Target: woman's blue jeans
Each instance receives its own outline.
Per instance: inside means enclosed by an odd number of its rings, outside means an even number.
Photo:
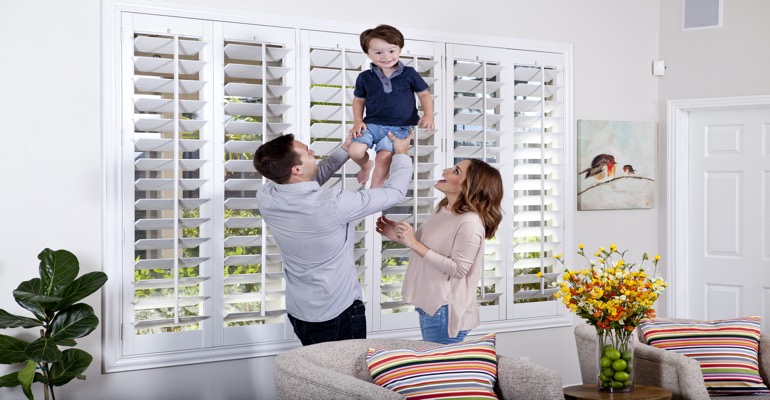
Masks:
[[[459,332],[456,338],[450,338],[448,334],[448,305],[444,304],[432,317],[420,308],[415,308],[419,315],[419,322],[423,340],[426,341],[447,344],[462,342],[470,330],[464,330]]]

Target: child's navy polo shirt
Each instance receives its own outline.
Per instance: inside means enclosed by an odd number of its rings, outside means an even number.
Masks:
[[[404,65],[402,73],[389,79],[392,89],[390,93],[386,93],[382,82],[372,69],[360,73],[357,78],[354,96],[365,99],[366,114],[363,122],[381,125],[400,126],[410,126],[418,124],[419,118],[416,106],[415,94],[430,88],[415,69]]]

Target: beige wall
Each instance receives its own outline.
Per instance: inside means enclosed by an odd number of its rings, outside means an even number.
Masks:
[[[699,32],[680,32],[681,0],[653,1],[573,0],[474,0],[470,9],[460,9],[453,0],[389,1],[390,10],[378,15],[364,1],[353,7],[348,0],[309,1],[189,0],[189,4],[300,15],[328,20],[332,30],[335,20],[393,24],[405,29],[415,28],[439,31],[473,33],[569,43],[574,44],[574,118],[664,122],[662,103],[671,98],[756,94],[769,92],[768,27],[759,21],[770,13],[770,3],[765,0],[725,1],[725,29]],[[4,0],[0,3],[0,113],[3,123],[0,129],[0,205],[0,308],[22,314],[10,295],[19,282],[36,276],[37,253],[44,247],[71,249],[80,259],[83,272],[102,269],[101,231],[102,215],[100,100],[100,2],[96,0],[38,1]],[[94,399],[201,399],[274,398],[271,356],[248,360],[100,375],[101,335],[97,330],[80,345],[96,357],[85,381],[75,381],[58,392],[61,398]],[[591,248],[615,243],[636,253],[659,251],[665,238],[665,217],[660,209],[665,198],[661,188],[656,206],[649,210],[576,212],[575,239]],[[533,362],[559,370],[566,385],[579,383],[577,356],[570,327],[500,334],[497,351],[508,356],[527,356]],[[665,77],[652,77],[649,64],[655,59],[665,59],[669,68]],[[21,397],[18,389],[0,388],[0,398]],[[93,296],[87,300],[100,312],[99,297]],[[664,142],[663,125],[659,125],[659,149]],[[170,1],[147,2],[151,4],[181,6]],[[567,243],[564,251],[571,251],[577,243]],[[8,372],[7,366],[0,366],[0,376]],[[661,164],[659,178],[666,173]]]

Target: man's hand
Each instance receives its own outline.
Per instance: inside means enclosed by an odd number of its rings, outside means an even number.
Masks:
[[[348,152],[351,144],[352,143],[353,135],[352,131],[346,135],[345,139],[342,144],[341,147],[344,151]]]
[[[413,131],[410,131],[408,137],[401,139],[394,135],[390,132],[388,132],[388,137],[392,140],[393,144],[394,152],[396,154],[406,154],[409,148],[410,141],[413,135]]]

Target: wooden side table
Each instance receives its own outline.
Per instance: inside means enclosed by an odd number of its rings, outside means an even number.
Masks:
[[[657,387],[641,385],[636,384],[633,391],[629,392],[600,392],[595,385],[579,385],[567,387],[563,389],[565,399],[568,400],[668,400],[672,398],[672,393],[665,389]]]

